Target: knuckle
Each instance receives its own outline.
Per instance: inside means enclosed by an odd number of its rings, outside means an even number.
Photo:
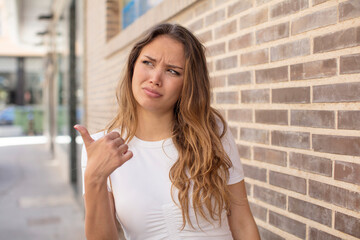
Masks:
[[[114,131],[110,132],[109,135],[111,135],[112,137],[116,137],[114,138],[120,137],[120,134],[118,132]]]
[[[119,147],[119,151],[123,154],[128,150],[128,145],[124,144]]]
[[[123,146],[125,152],[126,151],[128,150],[128,145],[126,144],[121,145]]]

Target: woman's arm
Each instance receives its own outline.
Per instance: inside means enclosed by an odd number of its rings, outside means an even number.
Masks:
[[[244,179],[240,182],[235,184],[229,185],[229,189],[231,194],[230,199],[231,199],[230,208],[230,214],[228,217],[229,224],[234,240],[260,240],[260,238],[258,230],[250,209],[247,197]]]
[[[89,181],[85,180],[86,186],[86,192],[84,196],[86,213],[85,211],[85,232],[87,240],[97,239],[96,240],[104,239],[108,240],[112,239],[117,240],[118,238],[118,232],[116,223],[114,202],[112,194],[107,190],[106,181],[103,183],[96,183]]]
[[[114,202],[112,194],[109,194],[107,188],[107,179],[112,172],[132,157],[132,152],[128,151],[128,147],[118,132],[110,132],[103,137],[95,141],[90,135],[86,128],[80,125],[76,125],[75,127],[80,133],[83,139],[86,150],[87,158],[87,162],[86,169],[84,173],[84,182],[85,192],[84,196],[85,206],[85,234],[88,240],[100,240],[104,239],[109,240],[118,240],[118,235],[115,217]]]

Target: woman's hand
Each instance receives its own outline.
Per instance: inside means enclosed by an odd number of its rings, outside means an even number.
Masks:
[[[102,182],[106,181],[107,177],[117,168],[119,167],[131,158],[133,155],[131,151],[128,151],[128,146],[121,137],[119,133],[114,131],[107,134],[103,137],[96,141],[92,139],[87,129],[83,126],[79,125],[75,125],[74,127],[81,135],[83,139],[87,153],[87,165],[85,173],[85,179],[91,179],[90,181]]]

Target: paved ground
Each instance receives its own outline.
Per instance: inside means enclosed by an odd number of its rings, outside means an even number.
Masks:
[[[76,201],[71,187],[60,174],[59,165],[56,160],[52,160],[49,153],[45,149],[45,144],[38,144],[36,145],[0,146],[0,240],[54,240],[58,239],[65,240],[79,240],[85,239],[84,232],[83,210]]]

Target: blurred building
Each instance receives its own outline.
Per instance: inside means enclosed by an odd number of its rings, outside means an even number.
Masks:
[[[69,179],[75,190],[79,190],[78,184],[79,168],[79,153],[77,149],[80,145],[76,144],[76,135],[73,125],[82,122],[82,101],[83,63],[83,16],[84,8],[82,1],[56,0],[0,0],[0,136],[29,135],[46,135],[48,142],[48,148],[61,163],[64,175]]]
[[[80,141],[76,142],[76,133],[72,126],[78,123],[82,123],[83,108],[82,87],[84,76],[83,66],[84,62],[83,56],[84,50],[83,38],[84,8],[82,0],[73,1],[71,0],[52,0],[50,4],[51,8],[47,15],[47,25],[45,29],[44,40],[46,48],[46,54],[44,66],[45,82],[43,86],[44,92],[44,104],[46,116],[47,134],[49,141],[49,148],[53,151],[56,158],[59,159],[63,167],[63,171],[77,192],[81,191],[80,155],[81,149]],[[81,200],[81,193],[78,198]]]
[[[49,1],[27,1],[1,0],[0,3],[0,129],[0,136],[43,134],[41,114],[42,98],[42,85],[44,81],[43,68],[43,58],[46,52],[45,46],[43,43],[42,32],[47,23],[39,20],[38,15],[42,12],[49,12],[50,6]]]
[[[223,113],[237,142],[245,171],[249,201],[263,239],[360,239],[360,233],[360,136],[360,37],[360,3],[356,0],[185,0],[142,1],[88,0],[84,2],[84,50],[84,88],[85,123],[92,134],[98,131],[114,116],[116,108],[115,90],[130,50],[135,40],[150,27],[161,22],[179,23],[191,29],[201,40],[207,48],[207,57],[213,91],[212,105]],[[147,11],[140,10],[149,4]]]

